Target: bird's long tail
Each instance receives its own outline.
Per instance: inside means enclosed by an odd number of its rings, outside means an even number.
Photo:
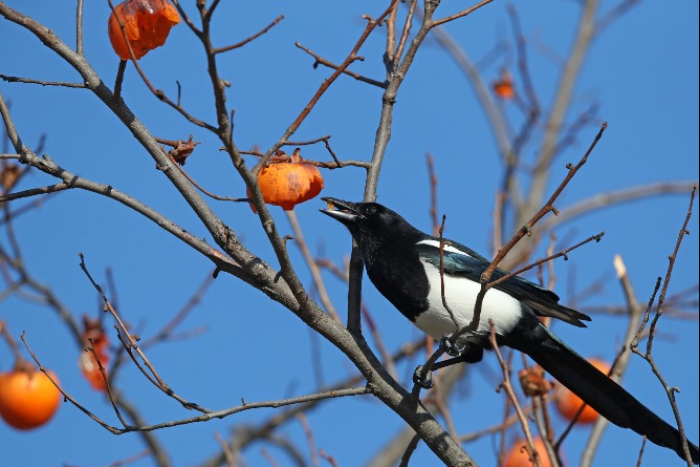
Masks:
[[[618,426],[631,429],[657,445],[669,448],[676,452],[681,458],[685,458],[679,431],[656,415],[620,386],[567,346],[543,326],[540,327],[544,333],[537,332],[539,345],[533,345],[533,341],[522,349],[536,362],[554,377],[604,417]],[[699,453],[697,446],[688,441],[688,445],[693,463],[698,465]]]

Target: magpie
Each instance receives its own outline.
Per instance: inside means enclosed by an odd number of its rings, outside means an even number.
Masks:
[[[453,241],[443,239],[442,278],[440,272],[440,239],[421,232],[394,211],[376,203],[357,203],[331,198],[323,198],[328,208],[320,211],[345,225],[359,246],[369,278],[382,295],[422,331],[438,340],[472,323],[477,295],[481,288],[480,277],[491,262],[470,248]],[[588,316],[558,303],[559,297],[554,293],[518,276],[513,276],[489,290],[484,297],[480,316],[475,330],[468,332],[460,343],[464,348],[460,357],[463,361],[474,363],[481,360],[484,349],[490,349],[490,322],[494,323],[497,344],[513,348],[526,354],[605,418],[623,428],[630,428],[657,445],[669,448],[684,458],[680,433],[550,332],[539,317],[556,318],[578,327],[585,327],[584,321],[591,321]],[[697,465],[699,454],[698,447],[688,441],[692,462]],[[506,271],[497,268],[492,276],[494,280],[507,275]],[[442,281],[447,308],[442,304]]]

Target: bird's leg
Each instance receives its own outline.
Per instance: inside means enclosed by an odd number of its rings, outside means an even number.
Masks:
[[[468,363],[476,363],[482,360],[484,351],[483,347],[479,344],[465,343],[460,345],[452,344],[445,335],[440,342],[441,348],[453,357],[433,364],[429,371],[428,370],[423,377],[424,369],[423,365],[418,366],[414,372],[412,381],[425,389],[430,389],[433,385],[432,376],[432,372],[461,362]],[[451,350],[460,349],[461,353],[454,355],[449,351],[444,348],[449,345]]]
[[[413,382],[418,385],[424,389],[428,389],[432,388],[434,384],[432,378],[432,370],[425,371],[424,375],[424,365],[419,365],[415,370],[413,376]]]
[[[441,349],[451,357],[458,357],[464,352],[465,348],[465,344],[463,343],[452,342],[450,338],[450,334],[443,336],[439,343]]]
[[[482,360],[484,351],[480,345],[466,345],[461,355],[435,363],[430,370],[434,371],[458,363],[464,362],[465,363],[476,363]]]

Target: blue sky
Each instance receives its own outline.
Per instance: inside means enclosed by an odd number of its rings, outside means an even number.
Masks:
[[[698,3],[639,3],[597,38],[589,52],[575,92],[570,119],[593,103],[600,105],[597,121],[609,121],[608,130],[589,161],[557,203],[560,208],[602,193],[659,181],[698,181]],[[213,269],[206,259],[135,213],[109,199],[78,191],[55,195],[39,209],[18,219],[15,225],[29,272],[51,287],[74,315],[97,314],[95,292],[77,265],[82,251],[93,274],[104,284],[106,267],[114,271],[122,315],[146,338],[167,323]],[[448,215],[446,235],[489,255],[494,195],[503,171],[491,131],[467,79],[437,42],[426,40],[398,95],[392,134],[378,190],[379,199],[425,231],[430,229],[426,151],[435,156],[439,211]],[[152,348],[148,354],[166,381],[184,397],[218,410],[247,401],[262,401],[309,393],[316,389],[313,359],[320,359],[324,379],[328,384],[353,374],[341,353],[311,332],[289,312],[237,279],[222,274],[180,330],[205,328],[207,332]],[[247,38],[283,13],[286,19],[248,47],[220,56],[220,72],[229,81],[228,104],[235,109],[235,139],[240,149],[267,148],[277,140],[331,71],[312,67],[313,60],[294,46],[297,41],[332,61],[342,62],[365,26],[361,14],[378,15],[385,2],[223,2],[214,23],[213,39],[221,46]],[[13,117],[25,143],[32,145],[46,134],[45,152],[71,172],[115,187],[143,201],[202,238],[207,233],[127,129],[89,91],[0,82],[0,91],[12,104]],[[599,293],[576,304],[581,307],[624,304],[611,261],[616,253],[623,256],[640,299],[650,296],[656,277],[663,275],[690,199],[686,194],[636,201],[582,217],[556,231],[559,238],[577,240],[605,230],[604,240],[556,261],[557,291],[565,303],[577,293],[606,278]],[[21,434],[0,423],[2,465],[108,465],[145,449],[138,435],[112,436],[67,403],[48,426]],[[306,140],[332,134],[331,145],[341,159],[370,160],[379,115],[381,90],[342,76],[329,90],[293,139]],[[357,398],[329,402],[308,416],[317,444],[344,466],[362,465],[404,426],[400,419],[374,400]],[[118,424],[107,400],[90,390],[77,368],[78,350],[62,323],[51,309],[14,297],[0,302],[0,316],[16,335],[22,331],[45,364],[56,371],[71,394],[110,423]],[[214,193],[244,197],[246,189],[214,137],[192,126],[152,96],[129,66],[124,87],[125,101],[156,137],[175,139],[193,135],[201,144],[185,166],[189,174]],[[528,41],[531,74],[542,103],[550,104],[560,72],[558,60],[568,54],[579,11],[579,2],[548,1],[516,5]],[[184,104],[191,113],[213,123],[215,117],[203,53],[185,25],[175,27],[166,45],[140,60],[152,82],[173,97],[179,80]],[[669,383],[683,390],[677,397],[689,438],[698,442],[698,322],[663,318],[654,354]],[[37,79],[76,81],[78,75],[28,32],[5,20],[0,23],[0,73]],[[452,414],[459,433],[468,433],[500,421],[503,395],[494,393],[496,361],[492,354],[472,370],[456,392]],[[213,434],[226,435],[234,424],[264,420],[273,413],[268,409],[205,423],[157,432],[176,466],[197,465],[219,449]],[[499,41],[512,38],[505,2],[496,2],[445,28],[475,62],[488,55]],[[623,319],[596,314],[586,331],[557,323],[553,330],[585,356],[596,355],[611,360],[627,325]],[[312,201],[295,208],[310,248],[341,264],[351,245],[347,231],[318,212],[322,202]],[[108,2],[85,2],[86,57],[111,88],[118,64],[107,37]],[[118,386],[152,423],[192,416],[152,387],[134,368],[125,368]],[[258,220],[246,205],[210,201],[214,209],[254,253],[275,264]],[[365,298],[390,350],[419,335],[365,280]],[[74,2],[7,2],[51,28],[63,41],[74,44]],[[633,357],[624,386],[669,422],[673,416],[661,388],[641,358]],[[600,449],[596,465],[634,465],[641,439],[630,431],[610,426]],[[698,284],[698,220],[696,207],[676,266],[670,293]],[[365,172],[356,168],[324,172],[326,196],[357,200],[362,196]],[[366,59],[353,65],[353,70],[381,81],[384,29],[377,30],[360,52]],[[555,162],[552,186],[566,175],[565,163],[578,161],[598,129],[596,124],[587,126]],[[464,446],[483,466],[493,465],[495,440],[488,438]],[[674,453],[648,444],[643,465],[677,465]],[[570,465],[576,465],[588,431],[576,428],[564,448]],[[500,65],[514,66],[512,51],[486,64],[481,71],[487,83],[497,78]],[[326,281],[337,309],[345,310],[346,287],[328,274]],[[294,421],[280,431],[305,449],[303,429]],[[22,189],[55,183],[47,176],[35,172],[23,180]],[[425,446],[419,446],[412,465],[435,465],[435,458]],[[300,254],[292,247],[292,259],[305,284],[312,282]],[[256,445],[243,454],[249,465],[268,465]],[[438,17],[469,6],[467,2],[442,2]],[[328,160],[324,147],[304,147],[305,158]],[[281,209],[271,208],[282,234],[292,231]],[[11,367],[11,353],[0,344],[0,371]],[[283,453],[269,448],[282,465],[293,465]],[[506,114],[516,122],[520,114],[506,103]],[[525,160],[533,160],[537,145],[525,149]],[[414,363],[399,368],[406,378]],[[617,3],[603,2],[603,13]],[[132,465],[152,465],[148,459]]]

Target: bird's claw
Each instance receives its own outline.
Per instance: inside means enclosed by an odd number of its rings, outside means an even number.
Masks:
[[[463,353],[465,349],[465,345],[457,343],[451,341],[449,335],[444,335],[440,341],[440,348],[451,357],[458,357]]]
[[[425,371],[424,367],[423,365],[419,365],[414,372],[413,377],[413,382],[418,385],[424,389],[429,389],[433,387],[432,371],[430,370]]]

